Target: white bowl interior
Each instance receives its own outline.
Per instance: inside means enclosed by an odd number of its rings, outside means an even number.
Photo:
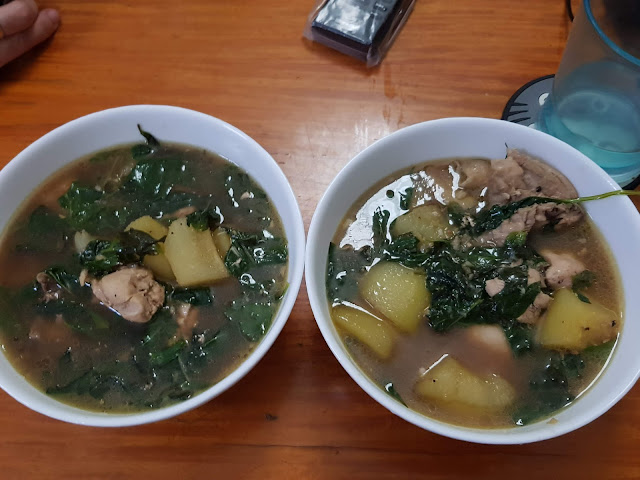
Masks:
[[[179,142],[203,148],[223,156],[242,168],[258,182],[270,197],[282,220],[289,246],[288,281],[289,287],[269,331],[247,359],[228,376],[207,390],[181,403],[161,409],[136,414],[106,414],[86,411],[63,404],[36,389],[15,371],[5,356],[0,354],[0,386],[17,400],[36,411],[64,421],[95,426],[122,426],[153,422],[179,414],[206,402],[231,386],[241,378],[258,362],[271,346],[284,326],[294,304],[302,278],[304,254],[304,226],[295,196],[285,176],[271,156],[257,143],[241,131],[222,121],[201,113],[176,107],[147,105],[116,108],[89,115],[65,124],[36,141],[17,156],[0,173],[0,233],[26,197],[45,179],[70,161],[99,150],[122,144],[143,141],[137,129],[138,123],[161,141]]]
[[[395,414],[416,425],[439,434],[472,442],[511,444],[537,441],[561,435],[586,424],[604,413],[632,387],[640,373],[640,356],[636,354],[635,340],[640,337],[640,324],[629,315],[625,318],[620,340],[609,364],[595,384],[573,404],[553,417],[557,422],[544,421],[517,428],[488,430],[459,427],[428,418],[399,404],[380,389],[361,371],[348,354],[331,321],[325,287],[325,278],[328,246],[345,213],[360,196],[379,180],[401,169],[431,160],[454,157],[474,157],[503,158],[507,147],[522,149],[554,166],[571,180],[581,196],[607,192],[620,187],[602,170],[581,153],[559,140],[538,131],[504,121],[478,118],[451,118],[422,123],[401,130],[375,143],[356,156],[336,177],[319,203],[309,229],[306,259],[306,282],[311,305],[318,325],[328,345],[347,372],[373,398]],[[587,212],[606,238],[618,266],[624,290],[625,312],[634,312],[640,309],[637,274],[640,268],[640,256],[636,251],[640,241],[640,215],[627,197],[614,197],[585,204]]]

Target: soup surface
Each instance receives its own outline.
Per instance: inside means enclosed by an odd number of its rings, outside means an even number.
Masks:
[[[83,408],[101,411],[129,412],[165,406],[188,398],[224,378],[253,350],[270,326],[287,284],[287,246],[282,224],[267,195],[243,170],[215,154],[185,145],[159,143],[152,135],[141,130],[147,142],[107,150],[73,162],[39,186],[16,214],[2,236],[0,252],[0,334],[5,355],[33,385],[60,400]]]
[[[555,199],[577,198],[576,190],[564,176],[543,162],[512,149],[504,159],[492,160],[473,158],[448,159],[402,171],[378,183],[354,204],[336,233],[328,255],[327,292],[334,323],[354,361],[381,388],[408,407],[436,419],[465,426],[492,428],[523,425],[548,417],[577,398],[594,381],[607,362],[618,335],[622,318],[622,295],[618,275],[606,243],[578,204],[563,203]]]

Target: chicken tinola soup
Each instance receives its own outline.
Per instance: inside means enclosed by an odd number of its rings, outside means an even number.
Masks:
[[[159,143],[152,135],[140,129],[147,143],[115,148],[75,161],[42,184],[17,212],[2,237],[0,252],[0,333],[3,350],[16,369],[36,387],[66,403],[91,410],[127,412],[162,407],[190,397],[223,379],[247,356],[269,328],[287,284],[287,245],[282,224],[267,195],[244,171],[223,158],[191,146]]]
[[[417,411],[443,421],[471,427],[501,427],[523,425],[548,417],[577,399],[602,371],[617,339],[622,321],[622,294],[618,275],[606,244],[581,207],[575,188],[565,177],[545,163],[514,149],[503,159],[460,158],[440,161],[397,173],[374,186],[350,210],[335,235],[328,254],[327,289],[333,322],[353,359],[370,378],[396,400]]]

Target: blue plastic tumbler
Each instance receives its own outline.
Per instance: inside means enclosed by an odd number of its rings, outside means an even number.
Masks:
[[[551,93],[544,104],[537,127],[575,147],[603,168],[619,185],[627,185],[640,175],[640,0],[584,0],[583,8],[577,14],[558,70],[556,74]]]

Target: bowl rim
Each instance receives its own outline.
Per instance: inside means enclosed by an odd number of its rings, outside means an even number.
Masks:
[[[324,282],[316,282],[320,275],[315,267],[314,257],[318,254],[321,221],[328,213],[325,206],[347,178],[353,175],[376,152],[390,143],[436,127],[450,127],[454,129],[461,125],[472,126],[491,126],[505,130],[518,130],[539,138],[541,142],[549,143],[566,150],[570,149],[575,157],[580,157],[584,168],[597,176],[613,190],[620,190],[620,186],[598,166],[582,153],[558,139],[535,129],[502,120],[479,117],[448,117],[417,123],[398,130],[376,141],[355,155],[338,173],[327,188],[317,205],[309,227],[305,259],[305,278],[307,292],[316,323],[325,341],[335,357],[349,375],[370,397],[397,416],[425,430],[454,439],[483,444],[524,444],[545,440],[569,433],[591,422],[605,413],[614,405],[633,387],[640,376],[640,368],[635,373],[632,380],[621,385],[615,395],[592,410],[577,421],[569,421],[551,426],[543,419],[530,425],[547,425],[551,427],[518,432],[519,427],[488,429],[466,427],[448,423],[421,414],[402,405],[385,393],[364,373],[343,349],[340,340],[333,334],[331,320],[323,313],[328,304]],[[600,380],[607,367],[608,363],[595,379]],[[632,203],[628,198],[616,197],[620,201]],[[640,221],[636,216],[634,223],[640,226]],[[619,348],[620,336],[615,348]]]
[[[30,144],[6,164],[0,171],[0,185],[11,180],[23,159],[43,152],[48,145],[55,144],[60,136],[71,133],[76,129],[89,123],[107,120],[116,121],[136,115],[149,114],[179,118],[191,117],[195,121],[214,128],[222,129],[252,150],[254,155],[270,165],[276,188],[285,194],[294,214],[282,219],[283,226],[288,223],[291,227],[287,237],[289,252],[287,265],[289,286],[266,334],[249,355],[232,371],[218,382],[187,400],[161,408],[147,411],[127,413],[108,413],[82,409],[51,398],[26,381],[33,390],[26,391],[6,384],[5,372],[0,374],[0,387],[13,398],[30,409],[55,419],[75,424],[98,427],[121,427],[145,424],[168,419],[198,407],[226,391],[251,371],[270,349],[284,327],[293,308],[302,282],[304,267],[304,255],[306,243],[304,224],[297,199],[289,181],[276,161],[258,142],[236,127],[218,118],[195,110],[169,105],[141,104],[116,107],[94,112],[72,120],[50,131]],[[9,360],[11,371],[6,373],[24,378]],[[34,395],[40,396],[45,395],[50,401],[43,399],[33,406]],[[14,218],[10,216],[6,223],[0,227],[0,234]],[[29,192],[21,199],[21,203],[29,196]],[[170,139],[178,143],[188,143]],[[48,178],[51,174],[42,180],[40,184]],[[225,159],[233,163],[234,159]]]

